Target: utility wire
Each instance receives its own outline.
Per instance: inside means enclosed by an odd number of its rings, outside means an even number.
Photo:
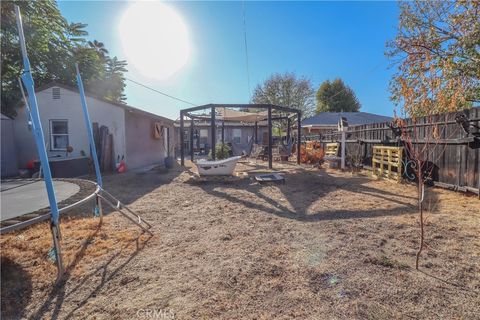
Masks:
[[[250,75],[249,68],[248,50],[247,41],[247,37],[246,20],[245,5],[245,1],[246,0],[242,1],[242,5],[243,23],[244,41],[245,53],[246,65],[247,79],[248,89],[248,93],[249,99],[251,96]]]
[[[131,79],[127,78],[124,78],[127,80],[138,85],[155,92],[167,97],[181,102],[187,104],[194,106],[198,106],[198,105],[193,103],[176,97],[165,93],[141,83]]]

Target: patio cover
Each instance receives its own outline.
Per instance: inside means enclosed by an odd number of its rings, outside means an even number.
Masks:
[[[264,120],[268,117],[268,112],[266,111],[256,113],[240,111],[227,108],[218,108],[218,115],[217,119],[220,119],[230,121],[256,122]]]
[[[230,109],[226,107],[224,108],[218,108],[215,117],[218,120],[232,121],[253,122],[259,122],[267,119],[268,115],[268,111],[256,112],[248,112]],[[202,115],[198,115],[198,117],[205,117],[205,119],[210,119],[210,114],[204,114]]]

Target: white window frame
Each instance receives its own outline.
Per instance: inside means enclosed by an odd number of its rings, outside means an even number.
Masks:
[[[66,119],[50,119],[49,123],[50,125],[50,150],[53,151],[66,151],[69,144],[69,137],[68,120]],[[65,122],[67,126],[67,133],[65,134],[54,134],[53,131],[53,123],[55,122]],[[54,141],[54,136],[67,136],[67,146],[64,148],[55,148]]]

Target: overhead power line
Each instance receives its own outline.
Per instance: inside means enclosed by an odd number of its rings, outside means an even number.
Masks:
[[[246,66],[247,77],[248,91],[249,99],[251,95],[250,77],[249,66],[248,52],[247,39],[246,19],[245,6],[245,1],[242,1],[242,7],[243,21],[244,41],[245,52]]]
[[[127,78],[125,78],[126,80],[136,84],[140,86],[167,97],[181,102],[187,104],[194,106],[198,106],[198,105],[193,103],[171,95],[146,85],[134,80]]]

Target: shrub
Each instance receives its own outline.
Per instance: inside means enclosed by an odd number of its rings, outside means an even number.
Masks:
[[[225,159],[229,157],[231,150],[229,146],[225,144],[219,143],[218,143],[215,148],[215,156],[217,160]],[[212,150],[210,150],[209,155],[208,154],[209,159],[212,159]]]

